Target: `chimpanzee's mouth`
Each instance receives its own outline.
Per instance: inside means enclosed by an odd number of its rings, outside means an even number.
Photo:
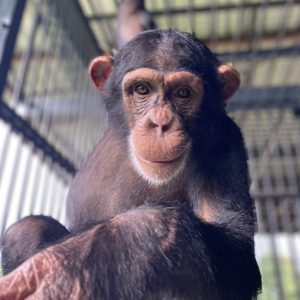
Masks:
[[[174,158],[168,159],[157,160],[147,159],[144,158],[139,155],[137,155],[138,158],[141,162],[149,164],[159,165],[163,166],[164,165],[169,165],[177,162],[183,159],[184,153],[183,153],[178,156]]]

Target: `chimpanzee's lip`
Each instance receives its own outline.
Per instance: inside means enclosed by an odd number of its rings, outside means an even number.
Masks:
[[[145,163],[151,164],[162,165],[168,165],[174,163],[182,159],[183,154],[182,154],[177,157],[169,160],[149,160],[142,157],[138,155],[139,160],[140,160]]]

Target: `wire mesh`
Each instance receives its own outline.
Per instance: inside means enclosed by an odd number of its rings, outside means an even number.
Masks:
[[[73,28],[71,20],[64,21],[64,8],[60,2],[32,0],[26,2],[21,23],[17,35],[15,46],[9,54],[12,58],[8,71],[4,88],[0,102],[0,116],[3,121],[0,125],[0,186],[2,201],[0,212],[0,233],[12,223],[21,217],[30,214],[54,214],[59,219],[64,221],[64,206],[68,185],[72,176],[105,128],[106,120],[106,113],[101,102],[90,87],[85,70],[88,60],[99,53],[99,47],[85,46],[84,37],[78,36],[78,41],[74,41],[74,32],[70,32],[67,28]],[[2,17],[7,19],[14,14],[14,3],[7,1],[6,12]],[[2,49],[7,49],[7,39],[3,38]],[[5,35],[11,34],[11,27],[9,23]],[[78,5],[71,7],[78,16]],[[2,57],[2,61],[8,61],[5,52]],[[82,43],[82,50],[73,46]]]
[[[240,90],[230,102],[229,112],[242,129],[248,150],[250,173],[252,179],[251,192],[255,200],[258,218],[258,228],[256,236],[256,251],[263,277],[263,293],[259,299],[300,299],[300,77],[300,1],[296,0],[216,0],[212,1],[204,0],[168,1],[148,0],[146,6],[158,26],[164,28],[170,27],[192,32],[207,43],[223,62],[232,63],[240,71],[243,83]],[[44,213],[64,221],[64,202],[72,172],[62,163],[64,159],[77,169],[106,128],[106,113],[102,104],[91,89],[85,73],[88,60],[102,51],[109,53],[116,47],[115,37],[117,1],[87,0],[70,1],[48,0],[27,0],[23,18],[12,54],[12,59],[0,102],[15,113],[14,120],[9,119],[0,106],[0,189],[1,198],[0,215],[0,232],[15,220],[25,215]],[[0,21],[4,24],[0,30],[0,52],[2,59],[7,40],[7,34],[15,1],[0,0]],[[22,120],[31,127],[31,135],[19,125]]]

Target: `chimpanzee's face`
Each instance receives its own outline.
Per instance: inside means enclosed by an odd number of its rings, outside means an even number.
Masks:
[[[192,119],[196,116],[202,101],[204,89],[201,79],[188,71],[164,72],[148,68],[141,68],[129,72],[124,76],[122,84],[123,101],[128,119],[130,129],[129,146],[132,161],[136,170],[144,179],[153,184],[162,184],[167,182],[179,174],[184,167],[190,150],[192,141],[185,129],[184,120]]]
[[[230,66],[221,65],[216,58],[205,45],[190,34],[171,31],[155,30],[143,33],[139,35],[120,50],[114,59],[105,56],[101,56],[93,60],[89,69],[90,75],[96,87],[100,89],[106,87],[107,97],[103,97],[109,110],[115,118],[111,122],[116,126],[120,125],[119,131],[121,140],[128,137],[129,152],[135,170],[149,183],[159,185],[166,183],[181,173],[185,166],[191,150],[192,143],[191,128],[195,128],[200,114],[205,115],[204,106],[214,108],[223,107],[223,102],[232,96],[239,86],[240,80],[238,72]],[[120,117],[120,123],[116,122],[115,117]],[[205,132],[205,127],[200,129]]]

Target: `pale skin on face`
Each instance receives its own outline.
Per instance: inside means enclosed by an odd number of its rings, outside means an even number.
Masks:
[[[127,73],[124,77],[122,82],[123,98],[125,108],[133,118],[131,121],[131,133],[129,137],[129,148],[134,168],[141,176],[151,184],[160,185],[168,182],[179,174],[184,167],[191,147],[191,143],[178,119],[178,115],[172,112],[172,106],[180,114],[186,117],[192,117],[198,110],[202,100],[204,92],[203,84],[200,78],[190,72],[184,71],[169,72],[165,73],[153,69],[145,68],[140,68]],[[152,132],[144,128],[152,111],[157,110],[158,118],[165,114],[171,120],[175,119],[176,124],[171,132],[167,132],[163,138],[152,137]],[[141,153],[143,154],[148,153],[148,161],[140,157]],[[145,144],[149,145],[148,149],[143,148]],[[163,163],[158,163],[158,161],[163,161]]]
[[[124,77],[122,83],[123,96],[125,107],[131,112],[137,112],[134,99],[129,99],[128,94],[133,86],[137,83],[147,83],[153,87],[153,91],[156,95],[162,97],[160,98],[165,99],[170,91],[176,91],[177,88],[182,87],[190,89],[193,93],[190,98],[189,105],[189,113],[195,113],[201,103],[202,98],[204,93],[204,89],[203,84],[200,78],[193,74],[187,71],[180,71],[164,73],[153,69],[147,68],[140,68],[127,73]],[[171,95],[172,99],[170,100],[176,101],[174,95]]]

